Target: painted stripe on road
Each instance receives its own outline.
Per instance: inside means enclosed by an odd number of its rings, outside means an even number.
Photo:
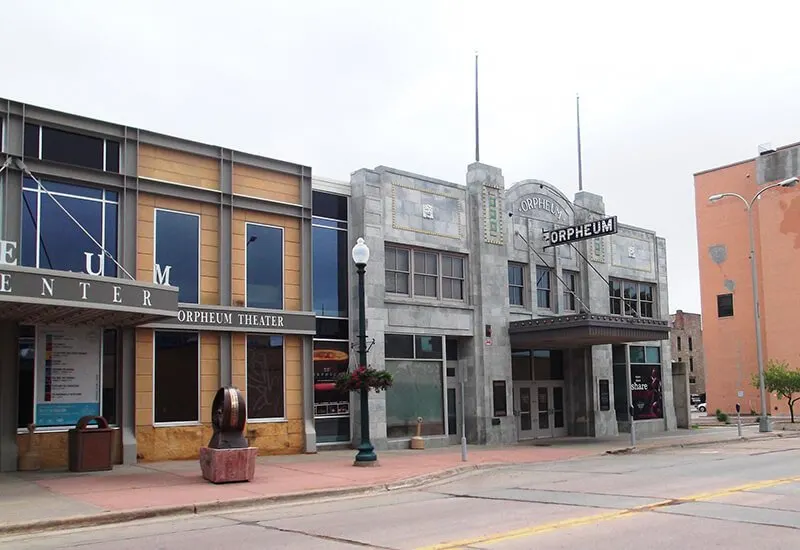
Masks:
[[[791,477],[751,483],[728,488],[716,491],[697,494],[689,496],[661,501],[624,510],[569,519],[480,537],[455,541],[420,548],[416,550],[453,550],[477,544],[488,544],[523,538],[562,529],[617,519],[666,506],[684,503],[709,500],[740,492],[756,490],[800,481],[800,477]]]

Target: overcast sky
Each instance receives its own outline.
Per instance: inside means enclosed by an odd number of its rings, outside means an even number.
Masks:
[[[481,161],[503,169],[507,186],[520,179],[539,178],[554,184],[571,197],[577,190],[575,94],[580,92],[585,190],[604,195],[607,212],[618,215],[621,222],[651,228],[667,239],[671,310],[700,311],[692,173],[754,156],[760,143],[784,144],[800,140],[800,66],[798,50],[800,3],[695,0],[691,2],[446,1],[426,0],[379,1],[297,0],[290,1],[122,0],[116,1],[0,0],[4,21],[0,96],[309,165],[315,174],[345,180],[358,168],[386,165],[464,184],[467,165],[474,159],[473,110],[473,54],[479,49],[481,81]]]

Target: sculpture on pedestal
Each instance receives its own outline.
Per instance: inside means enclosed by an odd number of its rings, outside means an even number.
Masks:
[[[216,483],[223,483],[253,480],[255,471],[255,462],[258,449],[250,446],[243,433],[247,418],[247,407],[243,394],[235,387],[224,387],[219,389],[212,403],[212,420],[213,434],[208,446],[200,448],[200,463],[204,479]]]

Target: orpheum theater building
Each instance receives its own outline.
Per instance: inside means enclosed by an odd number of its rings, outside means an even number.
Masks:
[[[5,100],[0,103],[3,169],[0,180],[0,470],[13,471],[30,444],[29,426],[33,425],[43,468],[67,465],[68,432],[82,416],[103,416],[113,430],[115,463],[194,458],[211,437],[211,403],[220,385],[235,385],[245,394],[249,409],[245,437],[264,454],[299,453],[353,445],[360,435],[358,400],[335,390],[334,377],[355,364],[357,313],[356,273],[349,251],[362,235],[372,252],[366,270],[366,319],[370,365],[392,372],[395,386],[370,398],[371,435],[377,448],[407,448],[421,418],[426,446],[458,444],[463,430],[472,444],[510,443],[566,436],[604,436],[630,430],[631,415],[639,431],[673,430],[684,412],[688,419],[688,379],[669,358],[666,242],[651,231],[616,222],[599,195],[581,191],[572,200],[548,183],[529,179],[507,186],[499,169],[479,163],[469,165],[464,185],[384,167],[357,170],[346,183],[311,177],[311,168]]]

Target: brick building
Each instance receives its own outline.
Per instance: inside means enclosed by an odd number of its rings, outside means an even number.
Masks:
[[[671,341],[672,356],[674,360],[685,364],[689,374],[690,393],[701,401],[705,399],[705,365],[703,349],[703,342],[702,315],[695,313],[688,313],[678,309],[675,314],[670,315],[670,320],[672,324]]]

